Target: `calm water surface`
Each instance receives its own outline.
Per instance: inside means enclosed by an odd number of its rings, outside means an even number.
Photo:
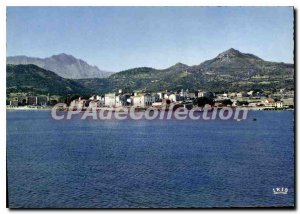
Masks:
[[[247,120],[238,122],[217,120],[213,121],[172,120],[166,121],[127,120],[121,121],[96,121],[75,119],[70,121],[53,121],[49,111],[7,111],[7,153],[9,206],[13,208],[23,207],[28,208],[114,208],[157,207],[164,208],[187,207],[229,207],[294,206],[294,155],[293,112],[272,112],[260,111],[250,112]],[[286,187],[290,189],[287,195],[274,195],[272,189],[276,187]],[[253,121],[254,116],[258,121]]]

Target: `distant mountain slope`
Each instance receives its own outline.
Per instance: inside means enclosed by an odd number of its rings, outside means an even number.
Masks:
[[[190,89],[191,91],[200,89],[214,92],[235,91],[244,91],[256,89],[269,90],[284,88],[294,89],[294,65],[285,63],[269,62],[262,59],[254,55],[240,52],[234,49],[229,49],[213,58],[198,65],[190,66],[180,63],[165,69],[158,69],[146,67],[135,68],[115,73],[107,78],[89,78],[68,80],[60,77],[51,72],[32,65],[24,66],[7,66],[7,86],[10,89],[16,88],[29,91],[33,88],[37,90],[46,92],[48,89],[51,94],[59,93],[60,94],[82,94],[86,93],[99,94],[116,91],[122,89],[152,91]]]
[[[110,89],[113,90],[120,88],[128,87],[134,89],[141,89],[153,91],[158,90],[178,90],[182,88],[195,89],[203,89],[213,91],[226,91],[231,90],[235,91],[239,90],[262,89],[269,89],[285,87],[293,87],[294,79],[294,69],[293,64],[270,62],[265,61],[258,57],[252,54],[242,53],[234,49],[229,49],[212,59],[195,66],[189,66],[179,63],[166,69],[160,70],[157,69],[144,67],[131,69],[116,73],[107,78],[113,82]]]
[[[232,48],[211,59],[206,61],[195,67],[195,69],[201,69],[205,77],[206,87],[211,86],[210,88],[219,87],[222,83],[224,88],[244,90],[251,89],[270,89],[286,87],[293,87],[294,81],[294,65],[285,63],[269,62],[262,59],[252,54],[242,53],[239,51]]]
[[[7,92],[33,92],[39,94],[46,94],[50,93],[52,95],[62,95],[60,96],[71,94],[90,94],[91,92],[75,81],[63,78],[51,71],[45,70],[35,65],[6,65],[7,71],[6,70],[7,83]]]
[[[54,55],[50,57],[44,58],[39,58],[23,56],[15,56],[7,57],[7,64],[33,64],[45,69],[52,71],[62,77],[71,79],[90,78],[101,78],[108,77],[113,72],[108,72],[100,70],[97,66],[92,66],[80,59],[75,58],[71,55],[68,55],[63,53],[58,55]]]

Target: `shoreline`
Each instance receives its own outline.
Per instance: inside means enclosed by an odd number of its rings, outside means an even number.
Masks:
[[[20,107],[16,107],[14,108],[6,108],[6,111],[50,111],[52,110],[52,106],[51,108],[33,108],[27,107],[29,108]],[[250,111],[294,111],[294,109],[290,108],[248,108],[246,109]],[[101,110],[112,110],[110,111],[115,112],[120,108],[110,108],[105,107],[101,108],[97,108],[96,110],[97,112]],[[140,109],[136,109],[135,112],[144,112],[146,111],[146,107],[145,109],[138,108]],[[57,111],[66,111],[66,112],[70,111],[74,111],[75,110],[65,109],[57,109]],[[212,111],[216,108],[218,110],[222,109],[222,107],[215,107],[211,109],[208,111]],[[83,112],[84,112],[88,109],[84,109],[80,111]],[[169,111],[169,109],[165,109],[165,111]],[[194,111],[197,112],[204,112],[202,111]],[[187,111],[192,111],[189,109],[187,109]],[[159,112],[160,111],[162,110],[158,108]],[[233,109],[236,109],[236,107],[233,107]],[[246,108],[247,107],[240,107],[242,108]],[[129,107],[128,109],[130,109]],[[174,109],[173,111],[175,111]]]

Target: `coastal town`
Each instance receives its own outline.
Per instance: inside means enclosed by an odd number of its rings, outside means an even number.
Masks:
[[[297,182],[297,98],[297,36],[299,8],[295,1],[272,1],[263,0],[241,4],[236,1],[194,1],[164,1],[149,3],[145,1],[46,1],[42,4],[32,1],[4,1],[2,9],[3,35],[3,79],[5,88],[6,108],[3,119],[2,188],[6,211],[47,209],[60,210],[137,210],[161,210],[181,212],[192,210],[275,210],[297,210],[298,189]]]
[[[203,107],[207,105],[211,107],[246,107],[253,110],[290,110],[294,109],[294,91],[283,88],[275,91],[255,91],[233,92],[215,93],[203,90],[191,91],[187,89],[183,89],[178,91],[163,91],[157,92],[135,91],[131,91],[127,89],[119,89],[118,92],[108,93],[102,95],[97,95],[81,97],[79,96],[63,100],[57,96],[43,95],[25,94],[23,93],[11,95],[6,101],[7,109],[48,109],[58,103],[65,103],[67,106],[67,110],[81,109],[84,110],[91,108],[107,108],[134,107],[142,110],[150,107],[154,107],[160,109],[164,107],[168,107],[171,103],[175,106],[191,109],[196,106]]]

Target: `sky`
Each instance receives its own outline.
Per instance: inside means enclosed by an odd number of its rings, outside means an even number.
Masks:
[[[97,65],[100,69],[110,71],[119,71],[137,67],[146,66],[160,69],[169,67],[179,62],[189,65],[196,65],[215,56],[231,47],[242,52],[254,54],[265,60],[280,62],[293,63],[293,51],[294,47],[293,34],[293,7],[287,7],[7,7],[7,56],[23,55],[42,58],[61,53],[70,54],[77,58],[81,58],[92,65]]]

